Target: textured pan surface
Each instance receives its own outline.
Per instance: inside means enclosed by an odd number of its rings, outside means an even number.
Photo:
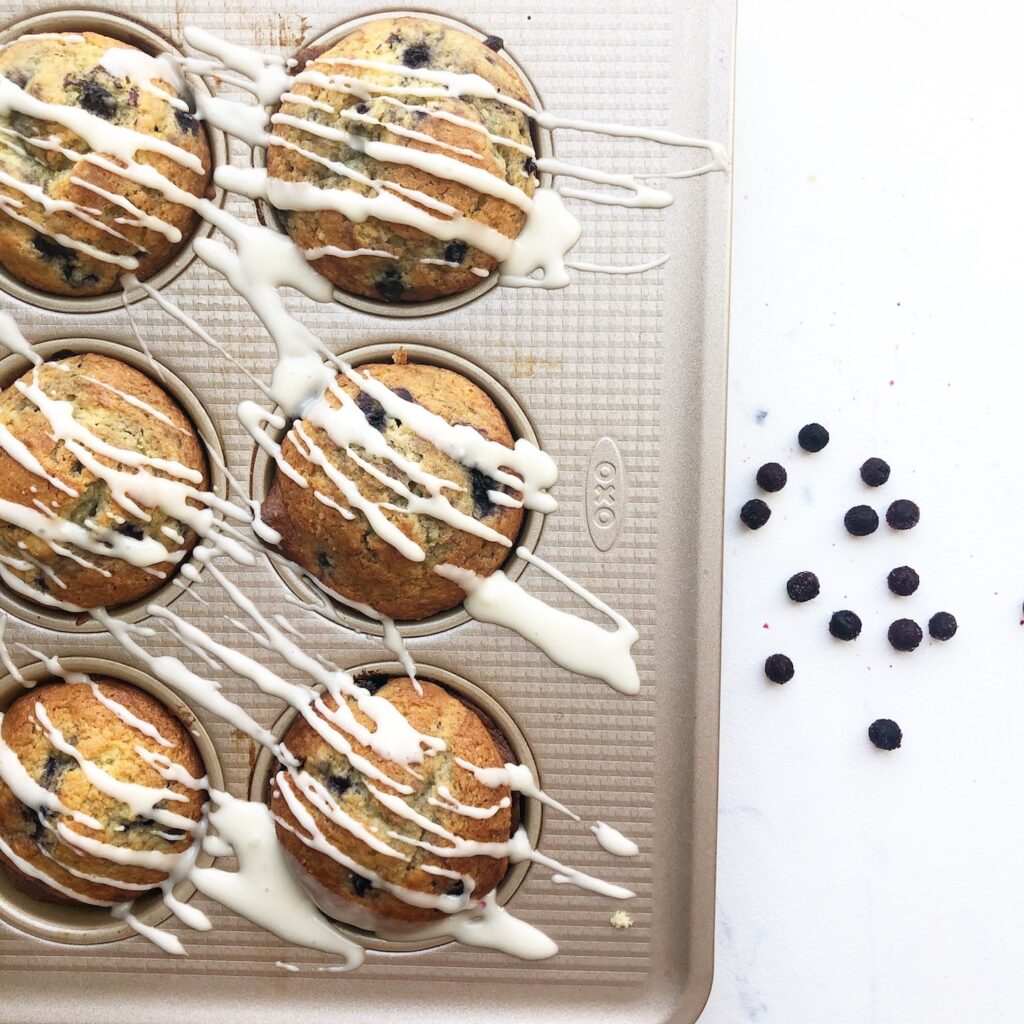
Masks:
[[[356,973],[283,972],[274,961],[311,965],[329,962],[323,955],[290,946],[202,898],[194,900],[215,922],[211,933],[175,928],[191,956],[170,958],[141,938],[87,947],[41,942],[0,923],[0,1021],[92,1022],[112,1019],[189,1022],[489,1021],[692,1021],[704,1003],[712,976],[717,765],[722,474],[730,185],[724,174],[668,184],[677,202],[664,212],[581,206],[584,237],[573,256],[595,263],[637,263],[669,251],[670,264],[642,276],[579,275],[565,292],[497,288],[458,310],[403,322],[289,297],[289,305],[338,352],[385,342],[421,342],[473,361],[513,393],[560,467],[559,508],[545,523],[537,551],[630,617],[642,634],[635,651],[644,686],[635,699],[564,671],[508,631],[472,622],[410,642],[413,657],[466,678],[496,699],[517,722],[536,758],[544,787],[588,819],[611,822],[640,844],[640,857],[622,860],[603,853],[583,827],[545,813],[541,849],[638,892],[627,905],[550,882],[549,872],[534,866],[510,906],[559,942],[561,955],[535,964],[451,944],[419,953],[369,953]],[[568,116],[665,126],[731,144],[732,0],[656,1],[639,17],[609,0],[549,0],[535,6],[468,0],[463,5],[423,6],[502,37],[550,110]],[[373,11],[372,4],[253,0],[240,15],[238,0],[143,1],[108,8],[133,15],[180,47],[182,26],[195,23],[239,43],[287,53],[345,21]],[[253,446],[233,413],[240,397],[259,397],[243,375],[192,339],[150,301],[131,308],[157,359],[193,388],[217,425],[233,475],[248,481]],[[273,346],[241,298],[197,259],[166,290],[255,372],[268,379]],[[558,157],[614,170],[665,171],[697,156],[637,142],[559,131]],[[136,347],[124,310],[86,316],[41,310],[0,294],[31,340],[94,336]],[[389,659],[378,641],[346,632],[317,614],[288,611],[311,644],[344,668]],[[107,634],[61,634],[14,620],[7,637],[58,654],[126,659]],[[246,795],[256,751],[222,722],[201,711],[232,793]],[[228,602],[209,582],[197,586],[210,608],[182,596],[176,605],[211,633],[258,657],[264,652],[223,622]],[[232,574],[260,603],[280,610],[287,590],[277,573],[265,566]],[[281,704],[224,675],[225,690],[270,728],[283,711]],[[521,578],[526,587],[559,607],[578,609],[578,601],[531,567]],[[0,28],[51,5],[2,0]],[[611,472],[616,483],[613,525],[592,498]],[[612,930],[609,915],[623,905],[636,921],[630,930]],[[149,642],[153,652],[181,654],[162,633]],[[229,196],[228,207],[254,219],[251,205]],[[248,166],[249,152],[232,143],[233,162]]]

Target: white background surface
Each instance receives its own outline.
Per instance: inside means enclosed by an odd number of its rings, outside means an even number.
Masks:
[[[1024,18],[1009,0],[966,4],[931,0],[740,0],[734,181],[735,201],[716,980],[701,1024],[1021,1021],[1024,1015],[1024,615],[1022,424],[1024,219]],[[880,510],[897,497],[914,498],[923,510],[918,529],[854,539],[841,526],[844,510],[863,501]],[[961,630],[947,645],[928,640],[912,655],[893,652],[884,638],[889,621],[907,615],[923,624],[940,608],[955,613]],[[735,518],[761,462],[785,463],[790,484],[768,500],[775,513],[765,529],[751,534]],[[903,749],[884,754],[867,743],[866,728],[875,717],[894,717],[904,729]],[[827,619],[834,608],[854,608],[866,624],[858,642],[843,645],[827,635]],[[805,606],[787,601],[784,581],[801,568],[819,573],[823,594]],[[885,574],[901,563],[915,566],[923,579],[917,595],[902,600],[887,593]],[[821,454],[808,456],[794,444],[798,427],[814,419],[828,426],[833,441]],[[791,654],[797,677],[783,688],[766,682],[760,665],[775,650]],[[872,454],[889,460],[893,477],[878,491],[862,486],[856,469]]]

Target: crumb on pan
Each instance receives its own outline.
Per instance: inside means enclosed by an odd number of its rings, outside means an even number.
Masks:
[[[611,916],[610,923],[613,928],[620,929],[626,929],[632,927],[634,922],[630,915],[625,910],[617,910]]]

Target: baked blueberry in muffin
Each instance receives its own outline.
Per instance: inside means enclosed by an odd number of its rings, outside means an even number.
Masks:
[[[305,418],[292,426],[282,448],[282,457],[306,485],[278,470],[262,510],[262,519],[279,532],[282,552],[347,601],[367,605],[391,619],[418,620],[459,605],[464,596],[462,588],[434,572],[436,566],[447,563],[488,576],[506,560],[510,547],[424,512],[408,510],[409,498],[401,495],[401,487],[421,497],[425,489],[386,456],[352,446],[346,451],[335,443],[327,429]],[[400,418],[388,414],[379,402],[342,373],[335,384],[397,457],[415,465],[416,470],[452,484],[442,492],[456,512],[512,543],[522,523],[522,508],[496,503],[495,496],[508,490],[481,471],[460,463],[414,431]],[[360,365],[357,373],[374,378],[400,398],[441,417],[446,423],[466,425],[487,439],[511,449],[514,441],[505,419],[489,397],[471,381],[447,369],[418,363]],[[374,523],[341,487],[353,488],[372,514],[423,554],[418,561],[385,536],[380,522]],[[342,404],[338,395],[328,390],[326,401],[335,410]]]
[[[125,604],[139,599],[158,589],[197,540],[194,530],[174,514],[199,504],[186,493],[206,490],[209,481],[205,457],[192,423],[171,396],[145,374],[123,362],[94,352],[44,362],[0,393],[0,574],[13,589],[44,605],[66,606],[71,610]]]
[[[499,260],[444,226],[460,215],[510,240],[520,234],[538,180],[528,120],[522,111],[497,99],[444,93],[431,74],[478,76],[504,96],[529,104],[527,89],[510,64],[487,43],[449,26],[417,16],[370,21],[321,54],[302,53],[292,92],[274,118],[274,142],[266,157],[271,178],[369,197],[383,194],[401,210],[428,213],[435,219],[430,231],[399,219],[327,209],[285,210],[282,220],[289,234],[325,276],[346,292],[390,302],[426,300],[465,291],[493,272]],[[492,180],[483,184],[470,176],[481,173]]]
[[[195,780],[204,775],[201,759],[184,724],[156,699],[134,685],[95,676],[88,682],[49,682],[19,695],[0,720],[0,859],[16,886],[37,898],[57,902],[111,905],[133,899],[164,881],[175,862],[192,844],[205,797],[203,792],[162,776],[159,767],[180,766]],[[137,722],[149,723],[151,730],[140,731]]]
[[[38,110],[32,113],[19,109],[20,97],[86,114],[101,132],[105,124],[172,147],[162,152],[138,149],[133,160],[154,168],[175,185],[196,196],[205,195],[210,182],[211,162],[206,134],[189,111],[171,103],[182,99],[185,89],[172,66],[122,42],[92,32],[29,35],[0,49],[0,203],[0,261],[13,276],[42,291],[65,296],[93,296],[116,289],[120,275],[130,271],[143,280],[165,266],[182,246],[198,217],[193,211],[113,170],[112,155],[96,149],[72,128]]]
[[[408,677],[391,678],[375,689],[374,699],[386,701],[420,732],[444,741],[444,749],[427,755],[415,775],[348,736],[354,750],[351,758],[340,752],[300,717],[282,741],[300,765],[290,771],[281,766],[270,784],[270,807],[278,822],[278,835],[298,874],[324,913],[367,930],[388,930],[435,920],[461,909],[495,889],[508,869],[504,845],[518,824],[518,809],[507,786],[487,787],[459,760],[477,768],[499,768],[512,759],[506,740],[480,711],[437,684],[421,680],[422,695]],[[360,725],[371,726],[371,719],[351,696],[344,698]],[[484,844],[451,857],[444,854],[461,842]],[[402,794],[373,772],[412,790]],[[332,698],[323,697],[329,712],[338,707]],[[370,768],[353,765],[355,759],[365,759]]]

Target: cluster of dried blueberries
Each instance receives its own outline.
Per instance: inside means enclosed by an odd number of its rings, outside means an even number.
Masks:
[[[913,619],[899,618],[888,627],[888,639],[894,650],[911,653],[923,640],[922,628]],[[833,611],[828,624],[829,633],[838,640],[848,642],[857,639],[864,627],[861,618],[851,609]],[[880,523],[879,515],[868,505],[858,505],[848,510],[844,517],[844,525],[851,535],[861,537],[875,533]],[[911,530],[920,520],[920,510],[916,503],[907,499],[898,499],[889,505],[885,515],[887,523],[893,530]],[[802,603],[815,599],[820,594],[820,581],[814,572],[802,571],[791,576],[785,586],[791,601]],[[869,727],[868,737],[875,746],[885,750],[897,749],[901,744],[903,734],[896,722],[880,718]],[[911,566],[898,566],[888,574],[887,583],[891,592],[898,596],[910,596],[919,588],[921,578]],[[764,665],[765,674],[770,681],[780,684],[788,683],[796,675],[793,661],[786,654],[776,653],[767,658]],[[762,465],[757,471],[756,482],[764,492],[775,493],[787,484],[787,472],[783,466],[775,462]],[[756,498],[744,503],[740,513],[740,520],[751,530],[760,529],[770,518],[771,510],[763,500]],[[812,453],[821,451],[829,442],[829,432],[819,424],[811,423],[799,430],[798,442],[803,449]],[[873,456],[860,467],[861,480],[870,487],[880,487],[888,481],[891,469],[884,460]],[[946,641],[952,638],[958,629],[954,615],[944,611],[933,614],[928,623],[929,635],[935,640]]]

